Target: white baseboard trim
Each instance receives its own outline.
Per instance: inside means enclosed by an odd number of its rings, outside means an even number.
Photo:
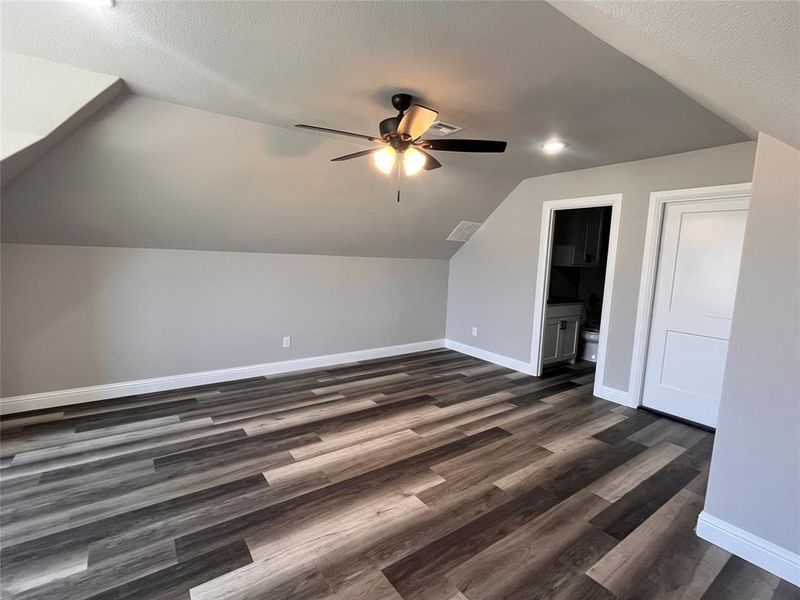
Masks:
[[[728,523],[703,511],[699,516],[696,531],[699,537],[716,545],[746,560],[795,585],[800,586],[800,555],[787,550],[775,544]]]
[[[593,391],[594,396],[623,405],[633,408],[638,407],[629,392],[603,385],[601,381],[598,380]]]
[[[528,374],[532,374],[530,363],[491,352],[452,340],[446,339],[445,344],[446,348],[505,367]]]
[[[450,339],[445,339],[445,347],[483,360],[527,374],[534,375],[534,370],[530,363],[464,344]],[[633,398],[629,392],[603,385],[601,381],[597,380],[593,392],[594,396],[626,406],[636,408]]]
[[[445,340],[437,339],[405,344],[267,363],[139,380],[0,398],[0,414],[8,414],[135,395],[151,393],[247,378],[285,373],[411,353],[445,347]]]

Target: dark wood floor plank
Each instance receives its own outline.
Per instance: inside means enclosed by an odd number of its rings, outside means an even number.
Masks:
[[[446,481],[417,493],[418,497],[429,506],[436,506],[448,501],[451,497],[456,497],[473,487],[493,483],[495,479],[517,470],[523,465],[538,462],[552,454],[544,448],[536,447],[530,440],[512,437],[508,440],[503,440],[499,443],[492,444],[486,449],[468,453],[468,464],[442,464],[432,467],[433,472],[444,477]]]
[[[247,439],[246,433],[241,428],[220,433],[210,433],[209,435],[195,438],[173,444],[161,445],[132,452],[117,457],[89,462],[72,467],[66,467],[42,473],[40,483],[44,485],[49,483],[74,481],[83,475],[96,473],[141,460],[157,459],[159,457],[177,454],[193,450],[209,448],[236,440]]]
[[[558,365],[537,378],[445,349],[427,351],[279,375],[224,382],[25,413],[0,419],[0,570],[0,594],[11,599],[150,599],[423,600],[624,600],[628,598],[731,598],[797,600],[799,589],[697,538],[693,530],[707,484],[713,434],[593,397],[593,364]]]
[[[524,579],[517,583],[516,591],[505,596],[510,600],[550,600],[554,598],[572,598],[579,599],[596,597],[610,599],[615,597],[604,588],[584,575],[584,571],[617,545],[615,540],[601,531],[594,529],[589,529],[562,553],[548,562],[539,563],[535,568],[529,571]]]
[[[526,406],[552,395],[579,387],[578,385],[570,381],[559,383],[520,395],[514,397],[510,402],[517,406]]]
[[[512,595],[529,586],[537,571],[556,560],[595,529],[587,522],[608,503],[588,492],[581,491],[555,506],[449,571],[446,576],[471,600],[485,600]]]
[[[276,466],[292,463],[295,459],[287,452],[278,452],[244,460],[234,465],[224,465],[210,469],[196,468],[192,465],[176,465],[110,486],[81,488],[64,497],[57,503],[23,505],[4,514],[5,526],[0,534],[6,543],[17,543],[30,539],[37,533],[60,530],[127,512],[213,487],[215,483],[222,485],[254,476]],[[47,506],[50,511],[44,512],[41,506]]]
[[[645,445],[650,446],[662,441],[667,441],[685,448],[690,448],[703,439],[710,436],[710,434],[702,430],[674,421],[662,418],[658,420],[629,436],[628,439]]]
[[[657,420],[658,418],[648,413],[642,412],[636,412],[633,416],[629,417],[622,422],[608,429],[593,436],[597,439],[612,445],[622,442],[629,436],[634,434]]]
[[[238,539],[259,529],[268,529],[273,521],[291,511],[320,512],[327,506],[349,502],[351,498],[360,498],[371,489],[380,488],[388,483],[406,476],[413,475],[437,462],[478,447],[509,435],[507,432],[497,429],[454,441],[352,478],[338,482],[303,495],[280,502],[274,505],[217,525],[192,535],[176,539],[176,546],[179,557],[196,552],[198,548],[207,548],[228,543],[233,539]]]
[[[698,475],[698,471],[675,460],[651,476],[615,502],[591,521],[595,525],[619,540],[623,539],[647,519],[666,502],[682,489]]]
[[[112,539],[116,536],[134,530],[150,527],[161,527],[171,519],[177,517],[188,518],[201,510],[203,506],[213,506],[221,504],[226,498],[237,497],[250,492],[260,492],[268,488],[266,481],[260,475],[227,483],[173,499],[158,503],[153,503],[143,508],[50,533],[43,531],[24,542],[4,544],[0,552],[0,565],[12,564],[89,546],[89,544]]]
[[[713,582],[702,596],[702,600],[725,600],[738,597],[754,600],[773,600],[777,586],[782,582],[778,577],[767,573],[755,566],[733,555],[727,562]]]
[[[170,467],[191,465],[195,468],[202,468],[207,465],[217,465],[247,460],[269,453],[284,452],[300,446],[319,442],[320,438],[315,434],[309,433],[286,437],[284,430],[260,435],[248,436],[220,444],[211,445],[158,456],[153,461],[155,470],[165,469]]]
[[[777,586],[773,595],[772,600],[800,600],[800,588],[784,580],[782,580]]]
[[[133,581],[139,578],[166,568],[175,564],[175,553],[171,542],[155,548],[148,548],[146,552],[141,552],[133,559],[115,561],[107,563],[96,569],[88,569],[53,580],[43,585],[28,589],[13,596],[16,600],[57,600],[65,598],[83,600],[101,594],[123,582]]]
[[[555,475],[548,481],[544,483],[544,487],[561,498],[566,498],[586,487],[614,469],[620,466],[643,451],[644,447],[634,442],[627,443],[610,449],[605,453],[590,455],[578,463]]]
[[[501,505],[509,501],[509,496],[494,486],[483,484],[451,498],[409,523],[401,534],[340,553],[334,560],[329,560],[322,568],[327,580],[337,583],[347,581],[369,565],[381,569],[385,568],[414,552],[464,526]]]
[[[198,406],[197,400],[192,398],[149,406],[145,406],[116,411],[111,411],[83,419],[75,428],[76,432],[95,430],[150,419],[175,415]]]
[[[717,576],[730,556],[727,552],[709,544],[696,536],[693,530],[702,507],[702,498],[685,489],[680,491],[587,571],[588,575],[623,600],[646,597],[656,600],[678,597],[701,597]]]
[[[196,557],[190,562],[176,564],[109,589],[99,594],[94,594],[88,597],[92,600],[131,600],[145,597],[160,600],[170,600],[182,597],[188,597],[189,590],[194,587],[252,562],[248,547],[242,540]]]
[[[517,529],[557,503],[556,497],[541,488],[536,488],[509,501],[466,525],[431,543],[384,569],[383,572],[404,598],[425,598],[431,586],[436,585],[436,580],[442,578],[442,573],[446,572]]]

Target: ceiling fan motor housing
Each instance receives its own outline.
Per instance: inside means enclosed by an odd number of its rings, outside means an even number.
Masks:
[[[393,107],[401,113],[405,112],[411,105],[413,101],[413,97],[409,94],[403,93],[397,93],[392,95],[391,100]]]

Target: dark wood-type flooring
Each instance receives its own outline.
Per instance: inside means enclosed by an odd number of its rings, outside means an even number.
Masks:
[[[3,598],[93,599],[361,599],[365,600],[614,599],[797,599],[799,589],[697,538],[693,531],[703,501],[713,437],[709,433],[592,397],[591,367],[560,367],[537,379],[444,349],[322,370],[222,384],[15,415],[2,420],[0,554]]]

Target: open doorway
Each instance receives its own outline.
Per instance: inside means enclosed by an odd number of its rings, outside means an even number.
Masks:
[[[544,202],[532,341],[531,364],[538,376],[546,369],[574,365],[588,373],[596,370],[595,383],[595,395],[615,400],[614,393],[619,391],[605,388],[603,380],[615,262],[621,195]]]
[[[552,239],[548,293],[545,308],[543,336],[541,346],[541,364],[544,369],[549,365],[582,362],[593,366],[597,359],[611,218],[611,206],[560,210],[556,212]]]

